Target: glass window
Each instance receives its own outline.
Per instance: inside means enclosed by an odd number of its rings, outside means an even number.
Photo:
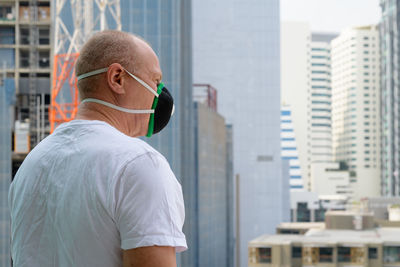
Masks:
[[[383,251],[384,264],[385,263],[396,263],[400,262],[400,246],[384,246]]]
[[[319,262],[333,262],[333,248],[330,247],[322,248],[323,247],[319,248]]]
[[[299,247],[296,246],[292,247],[292,258],[302,258],[302,247]]]
[[[13,27],[0,27],[0,44],[15,44],[15,32]]]
[[[310,209],[308,208],[308,204],[305,202],[300,202],[298,203],[297,204],[297,221],[300,222],[309,222],[311,217],[310,216]]]
[[[259,248],[257,249],[258,253],[258,262],[261,263],[271,263],[271,248]]]
[[[12,6],[8,6],[4,5],[2,6],[0,6],[0,20],[15,20],[14,9]]]
[[[338,247],[338,262],[350,262],[351,260],[351,251],[350,247]]]
[[[377,259],[378,257],[377,248],[375,247],[372,247],[368,248],[368,258],[371,259]],[[367,165],[368,167],[370,166],[368,165]]]

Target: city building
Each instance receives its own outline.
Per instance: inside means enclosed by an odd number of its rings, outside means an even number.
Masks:
[[[236,182],[238,220],[236,224],[237,228],[236,240],[237,248],[236,260],[237,266],[247,266],[247,242],[263,233],[272,233],[277,224],[289,217],[289,205],[283,203],[289,198],[283,199],[284,191],[289,189],[283,187],[280,139],[280,37],[279,0],[257,0],[250,3],[244,0],[234,1],[223,0],[219,1],[204,0],[202,1],[193,1],[193,80],[195,84],[209,83],[218,88],[218,112],[226,119],[226,123],[234,125],[233,138],[234,172]]]
[[[192,35],[192,12],[191,1],[184,1],[178,2],[173,0],[153,1],[139,1],[121,0],[121,18],[122,30],[138,35],[148,41],[158,56],[163,74],[163,82],[174,98],[175,112],[168,125],[162,132],[150,138],[145,140],[164,155],[167,159],[177,178],[181,183],[184,196],[186,217],[183,231],[186,236],[189,249],[178,256],[177,262],[182,266],[196,266],[198,257],[196,248],[199,239],[198,226],[198,219],[195,208],[197,202],[196,193],[199,186],[195,183],[194,148],[195,143],[194,134],[192,87],[192,45],[191,41]]]
[[[321,33],[311,33],[310,52],[310,87],[308,93],[308,144],[308,154],[310,158],[311,164],[316,163],[332,163],[332,132],[331,109],[331,46],[330,44],[331,40],[338,36],[337,34]],[[311,171],[312,166],[310,166],[309,171]]]
[[[51,26],[51,0],[35,1],[27,1],[17,0],[15,1],[3,1],[0,5],[0,54],[1,56],[0,67],[6,74],[7,78],[13,78],[15,82],[15,88],[16,100],[15,107],[10,114],[11,118],[11,129],[15,134],[15,122],[28,124],[29,140],[28,146],[22,151],[15,150],[13,146],[13,172],[15,172],[27,153],[38,142],[49,134],[48,110],[48,106],[50,102],[51,80],[52,50],[50,38]]]
[[[299,172],[301,173],[303,189],[308,190],[311,188],[309,175],[310,169],[311,158],[309,153],[310,151],[308,138],[309,134],[308,123],[309,119],[308,103],[309,84],[310,58],[310,39],[311,35],[309,23],[303,22],[287,22],[285,21],[281,23],[281,67],[281,102],[283,106],[290,106],[293,128],[293,132],[296,139],[298,158],[300,166]]]
[[[51,50],[50,36],[51,26],[50,0],[46,1],[39,1],[35,5],[27,1],[22,1],[18,0],[1,4],[0,33],[0,52],[3,62],[0,63],[6,67],[7,76],[15,78],[16,94],[17,97],[15,119],[22,121],[26,120],[30,121],[30,130],[32,142],[31,146],[46,135],[50,131],[46,128],[47,114],[47,108],[50,98]]]
[[[375,218],[379,220],[389,220],[389,209],[393,207],[400,207],[400,197],[368,197],[361,200],[361,206],[369,211],[373,212]]]
[[[332,113],[333,145],[334,161],[339,162],[348,166],[352,178],[355,182],[353,196],[357,198],[380,195],[380,136],[380,95],[379,38],[377,26],[354,27],[345,31],[332,41]]]
[[[232,171],[227,168],[232,168],[232,163],[227,162],[233,157],[227,154],[232,151],[228,146],[233,144],[228,144],[228,131],[225,124],[225,120],[216,110],[216,98],[211,96],[216,96],[215,90],[206,90],[211,87],[195,87],[193,94],[196,100],[194,104],[195,142],[195,164],[197,188],[196,195],[197,193],[198,230],[199,234],[198,245],[192,249],[198,249],[197,266],[233,266],[231,260],[234,253],[234,233],[233,224],[234,220],[233,207],[234,202],[232,197],[234,188],[233,185],[234,179]],[[198,92],[205,92],[208,97],[201,99],[195,96],[199,96]]]
[[[290,190],[295,191],[304,190],[304,182],[302,178],[300,165],[299,156],[295,134],[293,125],[292,116],[291,110],[289,106],[283,106],[281,109],[281,148],[282,150],[281,155],[283,160],[287,160],[289,163],[289,172]]]
[[[8,192],[12,176],[12,158],[11,135],[12,121],[10,116],[14,102],[15,87],[13,78],[6,78],[6,73],[3,69],[3,75],[0,82],[0,134],[0,265],[6,267],[11,267],[10,237],[11,236],[10,221],[10,215],[8,205]]]
[[[326,163],[323,162],[319,163],[312,163],[311,166],[311,175],[310,175],[312,179],[311,184],[312,186],[311,191],[317,193],[321,196],[326,196],[341,195],[347,197],[353,197],[353,192],[355,184],[351,178],[348,170],[341,168],[340,164],[335,162],[330,162]]]
[[[249,242],[249,267],[255,267],[290,266],[294,267],[309,266],[339,267],[348,266],[363,266],[386,267],[400,265],[400,221],[387,221],[382,225],[377,224],[372,214],[368,212],[356,212],[342,211],[340,212],[327,212],[324,224],[318,223],[295,223],[283,224],[278,227],[276,235],[263,235]]]
[[[400,105],[399,101],[400,97],[400,75],[399,64],[400,52],[398,49],[400,29],[400,5],[398,1],[384,0],[380,0],[381,12],[381,21],[379,25],[380,48],[381,78],[380,86],[381,90],[380,94],[381,106],[381,165],[381,193],[385,196],[400,196],[400,191],[400,126],[399,122],[400,118]]]
[[[342,195],[320,195],[314,192],[304,191],[295,191],[290,193],[291,222],[320,222],[324,221],[326,212],[331,211],[346,210],[349,204],[349,197]]]

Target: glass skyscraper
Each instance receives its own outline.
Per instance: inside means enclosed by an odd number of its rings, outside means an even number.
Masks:
[[[400,1],[392,0],[380,0],[382,15],[380,26],[381,72],[381,167],[381,193],[385,196],[399,196],[400,194],[400,138],[400,88],[400,42],[399,36],[400,32]]]
[[[196,259],[194,246],[197,242],[197,214],[194,207],[196,202],[195,194],[196,190],[194,167],[194,148],[192,87],[191,16],[191,1],[168,0],[156,1],[141,1],[121,0],[121,16],[122,30],[138,35],[148,41],[158,56],[163,74],[163,82],[172,94],[175,102],[175,112],[168,126],[159,134],[155,135],[149,139],[144,140],[148,142],[165,156],[169,162],[173,171],[182,185],[186,210],[186,216],[184,230],[188,242],[189,250],[181,254],[179,260],[182,266],[192,266]]]
[[[237,241],[237,259],[242,267],[247,266],[247,243],[257,236],[274,233],[276,225],[286,218],[289,210],[282,197],[285,190],[290,190],[283,184],[280,139],[280,21],[278,0],[239,0],[235,1],[223,0],[193,1],[193,82],[211,84],[218,89],[218,112],[226,118],[227,123],[233,125],[233,143],[234,173],[237,183],[238,200]]]

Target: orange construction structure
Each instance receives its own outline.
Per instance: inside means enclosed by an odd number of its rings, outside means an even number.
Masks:
[[[54,56],[53,75],[51,95],[51,101],[49,109],[50,133],[54,131],[57,126],[64,122],[67,122],[75,118],[79,103],[79,98],[77,86],[77,80],[75,74],[75,63],[80,53],[74,53],[72,54],[58,54]]]

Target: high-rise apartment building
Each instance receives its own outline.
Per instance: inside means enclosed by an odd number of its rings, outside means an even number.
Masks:
[[[308,103],[308,154],[311,163],[332,162],[332,136],[331,113],[331,50],[330,41],[338,36],[336,34],[318,33],[312,33],[310,45],[310,81],[308,94],[309,98]]]
[[[399,63],[400,55],[399,47],[400,21],[400,5],[399,1],[385,0],[380,0],[381,11],[382,15],[380,25],[381,83],[380,82],[381,91],[381,161],[382,166],[381,173],[381,177],[382,195],[387,196],[400,196],[400,101],[400,67]]]
[[[299,156],[292,118],[292,114],[291,110],[289,106],[283,106],[281,110],[281,138],[282,160],[289,160],[289,182],[291,191],[295,191],[304,190],[304,182],[302,176],[300,165]]]
[[[309,128],[308,124],[310,120],[308,106],[309,98],[308,96],[310,83],[309,79],[310,63],[310,42],[311,34],[309,24],[305,22],[281,22],[281,102],[283,106],[288,105],[291,109],[291,118],[293,126],[293,132],[296,137],[297,144],[298,158],[303,181],[303,188],[309,191],[311,187],[310,180],[310,167],[311,161],[309,143]]]
[[[218,110],[233,127],[233,139],[234,173],[237,181],[238,215],[236,241],[238,245],[236,259],[239,266],[247,266],[247,242],[262,233],[273,233],[275,226],[289,215],[289,205],[284,205],[282,195],[286,189],[282,185],[282,166],[280,148],[280,35],[279,0],[258,0],[249,2],[244,0],[235,1],[219,0],[193,1],[193,79],[195,83],[210,83],[218,89]]]
[[[189,248],[190,249],[179,255],[178,262],[183,266],[196,266],[198,237],[198,218],[196,214],[196,191],[198,186],[195,182],[194,154],[194,133],[192,89],[192,61],[191,28],[192,16],[191,1],[164,0],[160,1],[141,1],[121,0],[121,16],[122,30],[133,33],[140,36],[150,43],[159,58],[161,69],[163,73],[163,81],[173,96],[175,105],[175,112],[168,125],[162,132],[150,138],[145,140],[162,153],[168,160],[177,178],[181,182],[185,201],[186,215],[184,230]]]
[[[354,185],[354,197],[375,196],[380,195],[380,97],[379,38],[377,26],[366,26],[348,29],[332,41],[332,119],[334,160],[345,164],[349,167]]]

